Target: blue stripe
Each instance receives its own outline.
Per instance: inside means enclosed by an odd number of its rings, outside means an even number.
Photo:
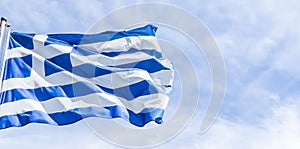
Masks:
[[[53,98],[58,97],[72,97],[73,93],[66,89],[68,89],[69,88],[64,88],[60,86],[53,86],[49,87],[42,87],[34,89],[14,89],[6,91],[1,93],[3,95],[1,101],[1,103],[13,102],[14,101],[25,99],[32,99],[36,100],[43,101]],[[66,91],[67,92],[69,93],[67,95]]]
[[[57,125],[56,122],[55,122],[51,119],[49,115],[43,112],[37,111],[29,111],[24,113],[12,115],[8,115],[0,117],[0,129],[3,129],[11,127],[19,127],[24,126],[30,123],[44,123],[48,124]]]
[[[112,70],[109,70],[112,68],[107,67],[97,66],[88,63],[73,67],[70,61],[70,57],[68,56],[71,54],[64,54],[44,61],[45,75],[46,76],[52,75],[52,74],[63,71],[67,71],[79,76],[86,78],[91,78],[112,73]]]
[[[155,59],[148,59],[146,60],[125,64],[113,66],[111,67],[124,68],[137,68],[145,70],[150,73],[152,73],[162,70],[170,70],[170,69],[164,66],[159,62]]]
[[[138,82],[137,83],[122,87],[114,89],[111,89],[99,86],[102,90],[106,92],[114,95],[120,97],[127,99],[129,101],[141,96],[147,95],[154,94],[158,93],[158,90],[151,84],[147,81],[145,80]]]
[[[62,85],[62,90],[66,93],[67,97],[76,97],[83,96],[95,93],[103,93],[104,91],[100,88],[97,86],[96,85],[84,82],[78,82],[76,83],[67,85],[63,86]]]
[[[4,76],[4,80],[6,80],[10,78],[22,78],[29,77],[31,72],[32,64],[32,55],[26,55],[28,56],[21,57],[11,58],[6,61],[4,70],[5,70]]]
[[[143,49],[139,50],[139,49],[132,48],[127,51],[121,52],[103,52],[99,53],[109,57],[113,57],[123,54],[121,55],[126,54],[133,54],[138,52],[142,52],[159,59],[162,58],[162,54],[156,50],[154,48],[153,50],[149,49]]]
[[[165,67],[159,62],[155,59],[151,59],[120,65],[104,67],[102,66],[96,66],[92,64],[84,64],[74,67],[72,66],[70,57],[70,53],[64,53],[66,54],[59,55],[49,59],[45,60],[44,65],[45,71],[45,75],[47,76],[65,70],[80,76],[88,78],[98,77],[99,76],[111,73],[113,72],[110,67],[119,68],[137,68],[145,70],[149,72],[149,73],[153,73],[162,70],[169,70],[169,68]],[[116,71],[118,70],[113,70]]]
[[[48,38],[46,40],[44,44],[44,46],[51,44],[57,44],[69,46],[78,45],[83,38],[84,36],[84,34],[48,34]]]
[[[164,113],[164,109],[154,108],[150,108],[146,109],[141,112],[136,114],[132,111],[119,106],[111,106],[109,107],[100,108],[98,107],[78,108],[67,111],[51,114],[47,115],[46,113],[39,111],[33,111],[25,112],[20,114],[10,115],[0,117],[0,129],[3,129],[11,127],[19,127],[24,126],[30,123],[42,123],[46,124],[59,125],[59,126],[71,124],[81,120],[88,117],[111,118],[122,118],[137,126],[142,127],[146,124],[151,121],[155,121],[156,123],[161,124],[162,122],[162,117]]]
[[[97,55],[101,54],[110,57],[114,57],[119,55],[128,54],[133,54],[138,52],[142,52],[159,59],[162,58],[162,53],[157,51],[158,50],[152,49],[138,49],[132,48],[127,51],[119,52],[100,52],[100,53],[84,48],[78,47],[74,47],[72,51],[72,53],[83,56]]]
[[[84,64],[74,67],[73,66],[72,72],[73,74],[86,78],[91,78],[100,76],[112,73],[113,71],[111,70],[109,69],[112,69],[108,67],[96,66],[92,64],[86,63],[88,64]],[[117,72],[117,70],[116,70],[113,72]]]
[[[79,46],[74,46],[71,53],[72,53],[83,56],[95,55],[99,54],[101,54],[95,51],[90,50],[86,48],[83,48]]]
[[[73,67],[71,63],[70,53],[65,53],[46,60],[44,62],[44,68],[45,76],[48,76],[58,72],[65,71],[75,74],[82,77],[91,78],[100,76],[108,74],[113,72],[122,71],[122,70],[117,68],[124,68],[128,69],[137,68],[145,70],[150,73],[154,73],[163,70],[170,70],[170,69],[161,64],[158,60],[154,59],[154,58],[141,61],[124,64],[120,65],[110,66],[97,66],[88,63]],[[28,56],[11,58],[6,61],[6,77],[3,79],[16,78],[22,78],[29,77],[30,75],[32,64],[32,55],[26,55]]]
[[[1,103],[13,102],[14,101],[25,99],[32,99],[40,101],[44,101],[57,97],[65,97],[72,98],[76,96],[82,96],[94,93],[99,93],[103,92],[100,88],[95,85],[83,82],[79,82],[72,84],[68,85],[60,86],[42,87],[34,89],[14,89],[6,91],[1,93],[3,95],[1,101]],[[75,93],[73,92],[76,91]]]
[[[1,93],[2,96],[1,103],[13,102],[14,101],[25,99],[32,99],[40,101],[44,101],[57,97],[66,97],[71,98],[76,97],[83,96],[95,93],[101,93],[105,92],[120,97],[127,99],[129,101],[141,96],[143,96],[158,93],[157,89],[151,84],[148,81],[144,80],[142,81],[125,87],[115,88],[117,89],[112,89],[84,82],[79,82],[72,84],[61,86],[39,87],[40,88],[30,89],[14,89],[6,91]]]
[[[118,32],[104,32],[96,34],[85,34],[87,35],[81,34],[48,34],[48,37],[44,45],[54,44],[69,45],[74,46],[72,45],[86,44],[100,42],[109,41],[121,38],[135,36],[155,36],[155,33],[157,29],[157,27],[153,25],[146,25],[146,26],[126,31]]]

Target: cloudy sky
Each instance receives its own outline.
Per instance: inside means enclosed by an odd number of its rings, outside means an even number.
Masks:
[[[300,148],[300,94],[298,90],[300,86],[300,70],[298,66],[300,51],[300,21],[299,17],[300,11],[300,2],[296,0],[247,0],[240,2],[232,0],[216,1],[192,0],[184,1],[159,1],[182,8],[196,17],[207,27],[215,39],[223,56],[226,69],[226,92],[222,109],[214,125],[204,134],[199,133],[200,124],[210,96],[210,77],[208,65],[203,54],[197,58],[193,58],[193,52],[198,50],[187,37],[171,32],[167,27],[159,27],[158,38],[169,40],[185,53],[191,60],[198,74],[201,89],[199,106],[193,118],[184,131],[179,134],[173,139],[157,147],[161,148],[220,149],[250,149],[263,148],[280,149],[284,148],[295,149]],[[87,32],[98,21],[111,12],[125,6],[149,1],[117,1],[113,2],[108,0],[75,0],[49,1],[45,0],[35,1],[31,0],[25,1],[0,0],[0,16],[6,16],[13,30],[22,32],[45,33]],[[31,124],[21,128],[11,128],[0,131],[0,144],[1,148],[15,149],[20,148],[38,148],[55,149],[71,148],[75,149],[88,148],[94,149],[103,148],[120,148],[98,138],[82,121],[71,125],[60,127],[36,124]],[[173,98],[167,117],[170,119],[180,99]]]

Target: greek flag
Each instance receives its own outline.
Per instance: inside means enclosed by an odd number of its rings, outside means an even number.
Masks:
[[[32,123],[42,123],[56,125],[56,126],[71,124],[88,117],[113,118],[122,118],[134,125],[142,127],[150,121],[154,121],[159,124],[162,123],[163,114],[169,101],[168,94],[171,88],[174,74],[172,64],[166,59],[162,57],[162,53],[155,36],[157,27],[150,25],[125,31],[119,31],[115,32],[111,31],[97,34],[31,34],[16,32],[9,32],[7,48],[3,49],[4,55],[1,60],[3,64],[1,74],[0,130],[11,127],[20,127]]]

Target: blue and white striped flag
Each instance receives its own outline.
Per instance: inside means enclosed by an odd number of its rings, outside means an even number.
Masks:
[[[167,95],[172,84],[173,78],[173,68],[170,62],[162,57],[161,50],[155,37],[156,27],[152,25],[142,27],[126,31],[114,32],[105,32],[97,34],[50,34],[46,35],[30,34],[15,32],[10,32],[8,48],[4,50],[3,67],[1,78],[0,129],[4,129],[10,127],[18,127],[26,125],[30,123],[43,123],[55,125],[65,125],[73,123],[87,117],[116,118],[122,118],[137,126],[142,126],[151,121],[161,124],[163,114],[169,99]]]

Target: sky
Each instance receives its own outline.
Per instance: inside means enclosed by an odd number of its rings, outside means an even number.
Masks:
[[[165,143],[155,147],[161,149],[169,148],[184,149],[242,149],[252,149],[261,148],[280,149],[284,148],[295,149],[300,148],[300,94],[298,90],[300,86],[300,71],[298,67],[300,51],[300,21],[299,17],[300,11],[300,2],[296,0],[245,0],[240,2],[232,0],[217,1],[195,0],[177,1],[158,1],[160,2],[182,8],[200,20],[208,29],[214,38],[223,57],[226,70],[226,91],[222,108],[214,125],[204,134],[199,133],[200,125],[208,103],[211,91],[211,80],[208,64],[203,53],[199,53],[197,48],[189,38],[166,27],[159,26],[157,37],[168,41],[184,52],[191,62],[198,75],[200,84],[200,99],[196,113],[183,131],[172,139]],[[46,33],[66,33],[73,32],[85,33],[103,17],[120,8],[138,3],[156,1],[140,1],[117,0],[113,2],[108,0],[61,0],[19,1],[0,0],[0,16],[6,16],[14,31],[45,34]],[[91,149],[106,148],[113,149],[120,148],[98,137],[82,121],[71,125],[60,127],[36,124],[31,124],[21,128],[11,128],[0,131],[0,144],[1,148],[15,149],[20,148],[34,148],[57,149],[70,148],[75,149],[86,148]],[[167,113],[167,119],[172,118],[172,114],[177,109],[181,98],[176,98],[177,94],[174,90]]]

